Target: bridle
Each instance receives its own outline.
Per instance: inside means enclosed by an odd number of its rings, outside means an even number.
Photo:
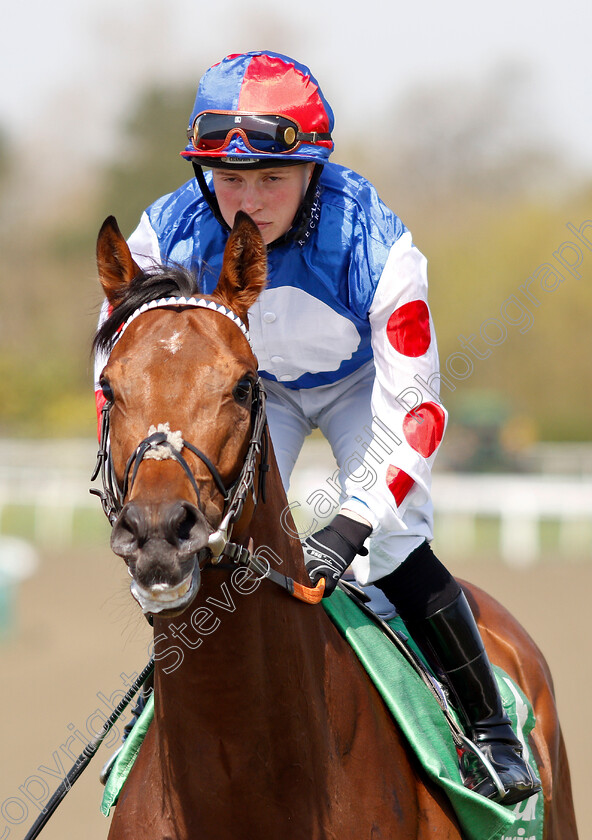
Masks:
[[[184,447],[194,454],[205,464],[224,500],[224,509],[222,521],[218,529],[210,536],[209,547],[215,557],[219,556],[235,522],[240,519],[247,498],[252,492],[255,505],[259,497],[265,502],[265,481],[268,470],[268,433],[266,421],[265,392],[259,379],[253,383],[252,414],[252,432],[243,464],[238,478],[227,488],[218,470],[209,458],[198,448],[182,438],[181,448],[177,449],[164,431],[156,431],[142,440],[128,459],[125,467],[123,485],[119,485],[114,468],[109,440],[111,401],[106,402],[101,411],[101,433],[97,461],[91,478],[93,482],[100,474],[103,489],[92,488],[90,492],[99,497],[105,514],[113,527],[122,510],[126,497],[133,485],[140,465],[148,453],[160,447],[166,447],[169,451],[168,457],[177,461],[189,479],[201,508],[200,492],[194,476],[186,460],[181,453]],[[259,454],[260,458],[257,490],[255,479]]]
[[[127,461],[121,487],[116,477],[110,447],[110,413],[114,402],[108,400],[101,410],[100,441],[96,464],[90,481],[95,481],[100,472],[103,489],[91,489],[91,493],[99,497],[104,511],[110,523],[114,525],[123,508],[125,500],[135,481],[140,464],[151,453],[162,447],[168,450],[165,457],[175,459],[186,474],[195,492],[199,509],[201,505],[200,491],[194,476],[181,451],[185,448],[195,455],[205,464],[224,500],[224,509],[221,526],[210,537],[210,549],[215,556],[219,556],[218,547],[222,548],[222,538],[227,541],[231,528],[241,515],[248,495],[252,492],[255,504],[259,496],[265,501],[265,478],[269,469],[268,458],[268,435],[266,419],[265,394],[261,379],[257,377],[252,386],[251,419],[251,435],[244,461],[238,477],[230,486],[226,486],[217,468],[203,451],[184,439],[173,442],[164,430],[154,431],[140,442]],[[111,351],[131,322],[143,313],[157,308],[180,307],[206,308],[223,314],[239,327],[250,345],[250,338],[246,327],[236,314],[222,305],[203,298],[170,297],[155,300],[138,308],[121,327],[112,344]],[[260,454],[258,486],[255,491],[255,479],[257,460]]]
[[[265,503],[265,486],[269,465],[269,440],[266,416],[266,394],[259,376],[252,384],[251,421],[251,436],[239,475],[230,487],[226,487],[218,469],[200,449],[182,438],[174,443],[166,432],[158,430],[151,433],[139,443],[127,461],[121,487],[115,473],[110,444],[110,412],[114,402],[107,401],[101,411],[100,440],[96,463],[91,478],[92,482],[100,475],[103,489],[91,488],[90,493],[98,496],[104,511],[112,527],[117,520],[133,485],[140,465],[156,448],[165,447],[167,457],[176,460],[187,476],[195,492],[200,507],[200,492],[194,476],[181,450],[186,448],[200,459],[209,470],[216,486],[224,498],[224,508],[221,523],[208,539],[207,552],[213,564],[219,563],[223,558],[234,564],[247,567],[260,577],[265,577],[280,585],[293,595],[308,603],[317,603],[321,599],[324,588],[324,578],[313,588],[303,586],[292,579],[271,569],[268,562],[263,562],[250,549],[229,541],[233,526],[240,518],[247,498],[252,494],[254,505],[260,499]],[[170,307],[189,307],[210,309],[227,317],[237,326],[251,345],[248,329],[235,313],[223,306],[205,298],[170,297],[152,301],[136,309],[122,326],[112,342],[111,351],[131,322],[146,311]]]

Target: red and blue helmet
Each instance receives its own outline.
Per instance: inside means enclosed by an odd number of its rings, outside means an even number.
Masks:
[[[201,79],[188,128],[189,143],[181,154],[195,163],[208,166],[262,167],[268,160],[270,165],[312,162],[322,164],[327,161],[333,149],[331,134],[334,123],[333,113],[316,80],[307,67],[284,55],[265,51],[256,51],[243,54],[230,55],[211,67]]]

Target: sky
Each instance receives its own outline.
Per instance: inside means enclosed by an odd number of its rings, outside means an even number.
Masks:
[[[498,0],[494,5],[465,0],[417,0],[403,4],[395,0],[319,0],[315,3],[283,4],[267,0],[212,2],[196,0],[28,0],[5,8],[0,33],[0,127],[22,155],[41,151],[59,170],[59,163],[110,154],[117,123],[131,106],[139,87],[149,81],[196,83],[207,67],[228,53],[263,48],[286,53],[311,67],[336,113],[336,140],[361,127],[378,134],[385,112],[417,86],[470,81],[477,85],[505,64],[519,65],[529,70],[529,116],[542,140],[559,147],[575,166],[592,171],[592,77],[589,41],[592,28],[592,5],[584,0],[563,0],[559,5],[545,0]]]

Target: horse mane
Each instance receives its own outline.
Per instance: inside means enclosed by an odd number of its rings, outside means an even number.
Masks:
[[[107,318],[99,327],[94,337],[92,347],[94,352],[109,352],[113,341],[119,329],[133,313],[142,305],[163,297],[189,297],[202,294],[196,274],[178,265],[158,265],[141,271],[130,281],[119,304],[115,307]]]

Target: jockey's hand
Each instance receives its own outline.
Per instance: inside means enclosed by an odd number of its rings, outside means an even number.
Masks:
[[[307,538],[302,543],[306,567],[312,583],[316,584],[321,577],[325,577],[326,583],[324,597],[329,596],[334,590],[338,582],[357,554],[366,555],[368,550],[362,545],[371,532],[371,527],[340,513],[331,524]]]

